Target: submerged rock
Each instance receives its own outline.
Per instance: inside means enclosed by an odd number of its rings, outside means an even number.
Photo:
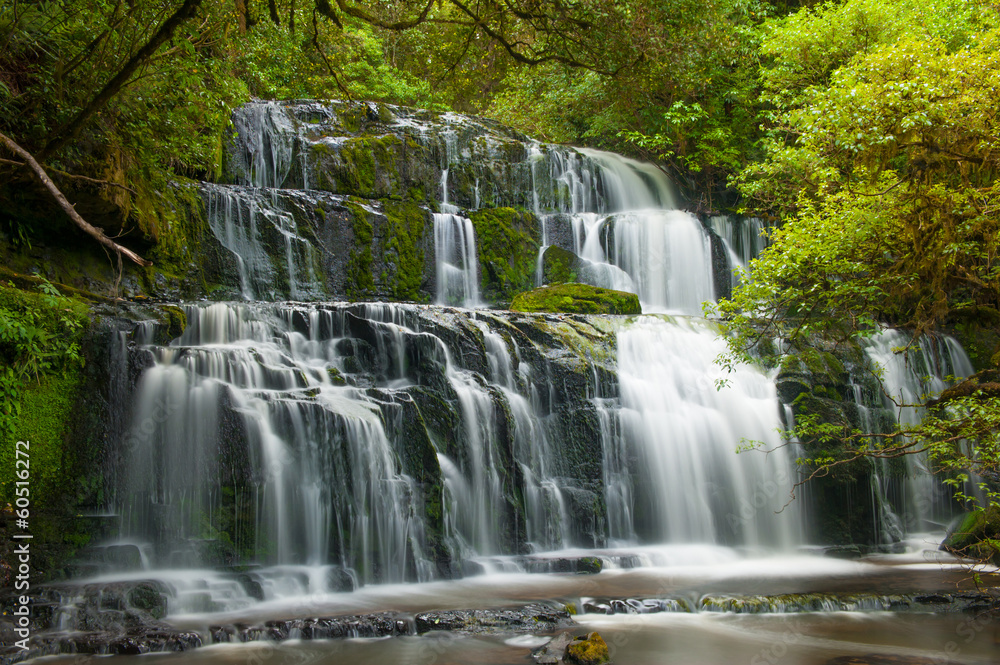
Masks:
[[[643,313],[637,294],[590,286],[585,284],[569,283],[538,288],[515,296],[511,305],[512,311],[529,312],[559,312],[566,313],[636,315]]]

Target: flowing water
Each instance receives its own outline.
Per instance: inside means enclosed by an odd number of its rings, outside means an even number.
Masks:
[[[414,613],[431,609],[500,607],[537,600],[575,605],[580,630],[599,629],[615,650],[615,662],[820,662],[869,653],[936,657],[964,626],[972,637],[961,645],[962,663],[990,662],[996,627],[969,624],[964,617],[895,612],[889,595],[953,591],[962,578],[928,541],[914,544],[911,555],[847,563],[814,555],[803,535],[808,515],[789,493],[798,478],[795,446],[781,446],[782,411],[773,377],[748,366],[725,376],[713,362],[725,346],[716,325],[700,318],[701,304],[732,285],[726,271],[745,266],[764,246],[760,220],[700,219],[679,209],[673,185],[656,167],[599,151],[533,145],[521,165],[526,190],[514,195],[540,217],[543,253],[563,227],[589,283],[637,292],[648,315],[637,317],[567,317],[487,311],[480,295],[475,230],[466,210],[449,203],[449,171],[468,156],[458,130],[444,135],[440,212],[433,213],[437,304],[249,302],[272,299],[274,280],[284,280],[293,298],[313,292],[315,262],[285,206],[298,195],[277,192],[295,177],[308,189],[309,165],[296,163],[295,143],[277,106],[261,103],[239,118],[244,182],[203,189],[213,233],[235,258],[244,302],[184,305],[188,326],[180,338],[159,345],[147,325],[119,344],[115,377],[143,367],[133,392],[117,390],[128,418],[109,510],[122,518],[120,538],[107,546],[138,552],[128,571],[102,562],[94,581],[160,579],[168,595],[170,624],[208,636],[214,626],[262,623],[271,619],[390,611],[411,622]],[[183,655],[182,662],[531,662],[529,652],[547,638],[445,634],[441,637],[218,645]],[[889,350],[901,342],[889,332],[869,346],[870,357],[886,366],[888,391],[906,401],[970,370],[962,352],[946,339],[903,366]],[[904,520],[914,533],[944,518],[937,505],[919,506],[930,481],[917,460],[906,486]],[[287,244],[287,264],[276,269],[259,246],[266,234]],[[604,569],[597,575],[555,574],[595,562]],[[634,611],[607,615],[613,599],[632,599]],[[735,452],[754,441],[772,452]],[[828,593],[804,602],[788,595]],[[473,202],[485,195],[476,179]],[[901,423],[918,414],[901,408]]]
[[[957,380],[975,373],[970,361],[960,344],[953,337],[923,337],[915,345],[905,332],[888,329],[869,340],[866,350],[874,365],[880,370],[884,394],[880,396],[882,403],[901,427],[919,424],[924,411],[918,405],[929,397],[939,393]],[[918,531],[944,528],[963,508],[952,499],[953,490],[935,476],[925,453],[905,457],[906,471],[902,484],[886,481],[879,494],[895,499],[895,512],[905,531]],[[881,477],[889,476],[883,467]],[[972,486],[965,489],[975,494]]]

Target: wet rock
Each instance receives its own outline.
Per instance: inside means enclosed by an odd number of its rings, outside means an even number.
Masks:
[[[580,574],[596,574],[601,572],[603,567],[603,562],[600,558],[594,557],[583,557],[578,560],[577,559],[576,572]]]
[[[610,661],[609,651],[607,645],[601,636],[596,631],[584,636],[578,637],[566,647],[564,660],[575,665],[601,665]]]
[[[940,549],[978,560],[1000,565],[1000,508],[993,506],[983,509],[974,510],[955,520],[949,529],[949,533],[941,545]]]
[[[501,632],[530,633],[544,631],[572,625],[572,621],[568,612],[564,609],[558,609],[538,604],[531,604],[520,607],[495,610],[458,610],[422,613],[415,616],[415,625],[418,633],[444,630],[472,634],[497,633]]]
[[[553,665],[561,663],[567,647],[575,639],[568,633],[561,633],[555,637],[547,644],[535,651],[532,656],[536,663],[540,665]]]

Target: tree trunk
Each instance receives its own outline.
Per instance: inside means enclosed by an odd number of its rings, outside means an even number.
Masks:
[[[248,28],[248,24],[247,15],[248,11],[247,9],[246,0],[235,0],[235,5],[236,13],[238,18],[239,32],[242,35],[246,33]]]

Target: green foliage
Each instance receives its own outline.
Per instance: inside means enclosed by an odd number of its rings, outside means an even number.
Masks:
[[[75,401],[82,363],[79,344],[87,319],[85,305],[62,296],[50,282],[42,281],[36,294],[9,286],[0,286],[0,435],[5,443],[0,449],[0,462],[5,470],[0,486],[0,499],[9,500],[12,495],[11,475],[14,468],[14,440],[31,441],[32,478],[42,486],[58,477],[62,456],[62,443]]]
[[[705,3],[676,0],[665,2],[640,1],[617,3],[613,11],[627,18],[607,20],[597,38],[605,50],[628,63],[612,77],[554,63],[537,68],[513,70],[505,80],[505,89],[494,99],[489,114],[549,140],[589,144],[658,160],[679,179],[696,179],[713,208],[728,179],[754,153],[757,139],[756,98],[757,24],[775,10],[767,3],[742,0],[715,0]]]
[[[309,26],[307,33],[292,34],[285,26],[262,21],[236,42],[240,45],[234,56],[234,65],[239,78],[245,80],[252,96],[268,99],[337,98],[347,95],[352,98],[435,108],[440,105],[428,82],[396,67],[386,59],[386,46],[370,25],[357,21],[346,21],[339,27],[326,21],[311,23],[310,12],[300,7],[295,12],[300,23]]]
[[[977,320],[1000,307],[1000,182],[1000,97],[1000,31],[984,27],[996,23],[995,11],[978,3],[849,0],[842,4],[826,4],[768,24],[762,52],[771,59],[762,72],[763,101],[773,107],[765,160],[749,166],[740,177],[741,188],[760,210],[782,216],[785,224],[772,234],[773,245],[751,266],[751,274],[717,310],[728,319],[733,336],[724,363],[756,361],[764,350],[761,340],[782,340],[787,350],[840,345],[873,333],[885,324],[912,329],[915,335],[931,333],[953,322]],[[796,436],[823,446],[837,440],[847,444],[842,457],[869,456],[892,458],[911,453],[927,453],[933,464],[959,489],[974,473],[990,473],[1000,468],[1000,401],[987,382],[972,381],[967,390],[932,405],[922,423],[876,436],[819,418],[798,419]]]

